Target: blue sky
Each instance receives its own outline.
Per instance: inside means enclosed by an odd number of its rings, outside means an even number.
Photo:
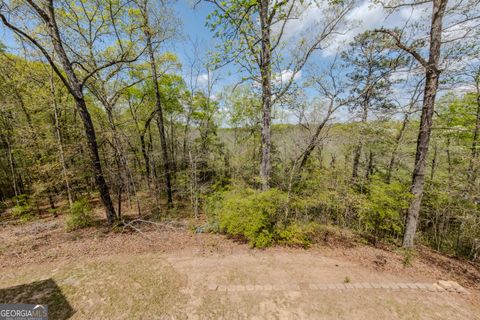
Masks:
[[[397,14],[387,17],[383,9],[378,6],[372,6],[371,1],[359,1],[351,12],[346,15],[345,19],[349,29],[336,36],[324,50],[316,52],[310,57],[310,62],[321,68],[329,63],[344,44],[352,40],[355,35],[366,30],[387,24],[393,26],[401,24],[405,19],[413,17],[417,19],[421,18],[421,11],[413,12],[406,10],[402,10]],[[193,8],[194,0],[178,0],[173,7],[181,24],[181,37],[169,44],[166,50],[172,51],[178,55],[183,65],[187,66],[193,51],[192,41],[199,43],[199,50],[204,60],[208,60],[208,52],[215,50],[215,40],[209,29],[205,24],[207,15],[212,9],[212,5],[203,2]],[[299,19],[292,20],[288,23],[285,34],[285,40],[295,45],[299,35],[313,35],[321,26],[323,16],[325,11],[325,7],[307,8]],[[241,78],[238,66],[228,65],[216,73],[220,76],[218,84],[213,90],[218,93],[223,87],[237,83]],[[4,42],[9,46],[16,46],[10,33],[2,29],[1,33],[4,37]],[[291,70],[279,68],[275,77],[287,80]],[[307,70],[303,70],[294,77],[299,83],[307,77]],[[199,76],[200,80],[204,79],[205,73]],[[186,75],[186,69],[182,72]]]
[[[355,35],[364,31],[385,25],[391,27],[400,26],[407,20],[419,20],[426,13],[424,7],[414,11],[408,8],[400,10],[397,14],[387,15],[379,5],[375,6],[369,1],[359,1],[351,12],[346,15],[346,22],[349,26],[349,30],[346,30],[336,37],[327,48],[312,55],[311,62],[321,65],[325,65],[332,60],[336,53],[340,51],[344,45],[353,39]],[[205,25],[206,17],[212,8],[211,4],[202,3],[193,8],[193,1],[189,0],[180,0],[175,4],[175,9],[183,25],[183,35],[198,41],[205,50],[203,51],[214,50],[215,40],[210,31]],[[311,33],[322,19],[322,8],[316,8],[306,11],[299,19],[293,20],[287,25],[285,37],[287,41],[293,41],[295,36],[307,32]],[[179,55],[182,61],[187,61],[185,53],[191,51],[190,41],[182,41],[175,45],[174,51]],[[223,73],[234,72],[238,69],[231,66],[227,66]],[[301,80],[302,74],[296,76],[296,79]]]
[[[420,19],[423,11],[419,10],[412,12],[408,9],[402,9],[399,13],[386,18],[385,12],[378,6],[373,6],[371,2],[366,0],[357,2],[355,7],[346,17],[346,21],[352,26],[351,30],[346,31],[343,35],[338,35],[333,44],[322,51],[314,54],[311,59],[314,62],[322,64],[331,60],[335,53],[341,49],[341,45],[353,39],[355,35],[365,30],[384,25],[393,26],[397,26],[402,23],[405,19],[409,18]],[[207,15],[212,9],[212,5],[207,3],[202,2],[193,9],[193,5],[197,0],[179,0],[174,4],[174,9],[182,25],[182,30],[183,38],[178,41],[178,38],[168,49],[175,52],[180,58],[182,62],[186,62],[188,53],[192,51],[191,42],[187,40],[187,37],[191,40],[199,42],[202,52],[216,49],[214,45],[215,41],[209,29],[205,24]],[[301,34],[307,31],[315,30],[314,26],[322,19],[322,8],[315,8],[305,11],[299,19],[293,20],[287,25],[285,36],[287,41],[291,41],[296,34]],[[0,30],[3,40],[9,47],[16,47],[17,45],[13,39],[12,35],[1,25]],[[233,68],[233,66],[227,66],[223,72],[224,74],[233,73],[239,68]],[[299,75],[297,80],[301,80],[301,75]],[[223,81],[228,81],[225,77]]]
[[[322,50],[314,53],[310,59],[310,63],[321,69],[331,61],[337,52],[341,51],[347,43],[353,39],[355,35],[367,30],[384,26],[389,28],[401,26],[406,23],[418,22],[427,24],[431,10],[431,5],[417,6],[415,10],[405,7],[390,15],[385,12],[379,5],[374,5],[372,1],[364,0],[356,3],[354,8],[345,16],[345,27],[340,33],[330,40],[329,45]],[[212,9],[212,5],[203,2],[193,8],[194,0],[178,0],[174,6],[175,13],[181,22],[181,32],[182,36],[171,43],[166,50],[172,51],[179,56],[181,62],[186,66],[192,54],[192,41],[196,41],[199,45],[199,50],[204,60],[208,60],[208,52],[215,50],[215,40],[209,29],[205,24],[207,15]],[[307,8],[298,19],[292,20],[287,24],[285,39],[287,43],[292,43],[295,47],[295,39],[298,35],[315,34],[321,25],[325,7]],[[218,72],[220,76],[215,92],[219,92],[223,87],[237,83],[241,78],[238,66],[228,65]],[[1,41],[13,48],[17,46],[10,32],[6,31],[4,27],[0,26]],[[309,70],[302,70],[295,78],[298,83],[306,79]],[[289,70],[279,68],[275,76],[280,77],[279,73],[288,78]],[[199,80],[204,79],[205,74],[200,74]]]
[[[198,39],[208,43],[212,41],[212,35],[208,28],[205,25],[206,17],[210,11],[210,9],[208,5],[202,3],[193,8],[193,3],[188,0],[179,0],[174,7],[180,18],[182,22],[184,34],[188,34],[198,38]]]

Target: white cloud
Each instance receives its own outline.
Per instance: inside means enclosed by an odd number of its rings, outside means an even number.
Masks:
[[[430,8],[428,4],[416,6],[413,8],[404,8],[392,14],[388,14],[380,4],[376,4],[369,0],[364,0],[351,10],[344,18],[345,22],[341,30],[336,35],[329,38],[329,46],[323,50],[323,56],[330,56],[334,55],[341,50],[359,34],[372,29],[383,27],[393,28],[402,26],[408,21],[412,22],[423,19]],[[314,26],[321,26],[323,20],[327,19],[328,5],[326,1],[322,1],[319,6],[315,6],[311,5],[303,10],[302,14],[296,19],[291,20],[287,26],[286,39],[315,30]]]
[[[310,28],[322,20],[323,14],[323,5],[323,1],[319,6],[313,3],[306,5],[298,4],[296,9],[297,17],[288,21],[285,27],[283,37],[284,40],[287,41],[297,36]],[[273,29],[274,33],[278,33],[280,30],[281,24],[276,24]]]
[[[375,5],[367,0],[357,7],[354,8],[345,18],[348,25],[352,26],[348,31],[335,37],[332,41],[331,45],[323,51],[323,56],[330,56],[334,55],[339,51],[343,49],[347,44],[353,40],[355,36],[370,29],[373,29],[382,26],[387,16],[383,9],[380,5]]]
[[[410,7],[406,7],[402,8],[399,12],[401,18],[405,20],[416,21],[420,20],[423,17],[425,17],[426,9],[427,11],[428,7],[419,5],[419,6]]]
[[[284,84],[288,83],[291,79],[293,76],[293,81],[301,80],[302,72],[300,71],[294,74],[294,72],[293,71],[288,69],[289,70],[282,70],[280,74],[275,75],[273,78],[274,83],[278,85]]]
[[[474,85],[470,84],[465,84],[463,85],[459,85],[455,87],[453,91],[457,93],[463,93],[474,92],[476,89]]]
[[[207,73],[203,73],[205,74],[202,74],[197,77],[197,81],[199,85],[204,85],[208,84],[209,78],[208,74]]]

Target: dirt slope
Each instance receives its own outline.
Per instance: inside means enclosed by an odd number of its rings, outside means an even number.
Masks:
[[[147,318],[184,319],[427,319],[480,319],[480,295],[475,286],[477,267],[427,252],[421,253],[407,269],[403,266],[401,254],[357,244],[348,246],[321,246],[305,250],[301,249],[275,248],[261,251],[248,249],[245,245],[236,243],[221,236],[208,234],[195,234],[178,224],[174,227],[168,224],[160,230],[146,228],[132,234],[105,232],[97,228],[66,234],[59,219],[14,226],[8,224],[0,229],[0,302],[48,302],[52,319],[143,319]],[[423,286],[442,280],[456,280],[467,288],[469,294],[452,292],[434,292]]]

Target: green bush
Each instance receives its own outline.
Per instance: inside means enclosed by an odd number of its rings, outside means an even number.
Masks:
[[[28,204],[28,199],[26,195],[22,194],[15,197],[14,200],[16,204],[12,209],[12,215],[17,218],[18,218],[22,221],[27,221],[32,219],[33,218],[33,214],[32,209],[29,203]]]
[[[226,191],[216,192],[207,199],[207,203],[206,210],[211,223],[217,231],[229,234],[236,237],[242,237],[246,239],[252,247],[264,248],[273,244],[274,240],[275,227],[281,216],[285,211],[285,207],[287,200],[286,194],[276,189],[271,189],[264,192],[256,191],[248,188],[243,190],[237,189]]]
[[[205,210],[209,219],[209,225],[211,230],[228,234],[235,237],[245,238],[252,247],[263,248],[270,246],[276,243],[295,246],[308,247],[315,232],[317,224],[311,223],[307,224],[293,223],[287,223],[286,218],[287,194],[277,189],[272,189],[263,192],[250,189],[234,188],[230,190],[213,193],[207,200]]]
[[[387,235],[399,235],[402,230],[402,213],[409,205],[410,194],[405,186],[397,182],[388,184],[380,180],[373,179],[368,188],[368,200],[360,212],[360,219],[366,231],[371,232],[373,236],[373,242],[376,243],[379,238],[383,238]]]
[[[81,199],[76,201],[75,201],[69,211],[65,221],[67,231],[72,231],[74,230],[91,226],[93,223],[93,219],[91,209],[89,204],[86,199]]]
[[[278,236],[278,243],[293,246],[297,246],[306,248],[309,247],[312,242],[312,240],[315,236],[317,234],[319,225],[316,223],[311,222],[311,223],[304,224],[294,223],[289,225],[284,228],[277,231],[276,233]]]
[[[313,220],[325,225],[329,224],[333,224],[344,227],[354,227],[358,226],[356,218],[359,212],[364,205],[366,199],[365,195],[357,192],[343,181],[349,180],[351,176],[344,176],[340,172],[315,169],[304,173],[302,180],[294,190],[295,195],[290,207],[292,214],[305,220]]]
[[[6,208],[7,210],[7,206],[5,202],[4,201],[0,201],[0,212],[3,212]]]
[[[427,185],[422,202],[422,213],[424,220],[430,222],[422,226],[422,241],[440,251],[474,259],[480,249],[479,243],[480,235],[480,204],[473,199],[463,196],[463,191],[460,193],[449,188],[447,183],[442,182],[434,185]]]

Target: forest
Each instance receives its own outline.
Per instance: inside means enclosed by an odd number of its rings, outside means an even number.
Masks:
[[[64,217],[67,232],[101,224],[114,230],[134,219],[155,222],[181,215],[198,222],[197,232],[221,233],[260,249],[275,245],[309,247],[325,228],[347,229],[374,246],[384,242],[408,249],[421,244],[448,255],[474,261],[480,258],[480,4],[478,0],[385,1],[205,0],[189,3],[147,0],[1,0],[0,5],[1,32],[0,67],[0,219],[26,224],[46,216]],[[210,35],[207,42],[182,26],[189,24],[178,10],[179,5],[202,13],[198,32]],[[361,21],[374,19],[370,27]]]

